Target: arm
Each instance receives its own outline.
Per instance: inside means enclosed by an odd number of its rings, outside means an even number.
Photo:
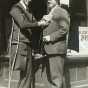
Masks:
[[[27,29],[28,31],[28,28],[37,27],[38,27],[38,23],[36,22],[32,23],[31,21],[27,20],[26,20],[24,15],[20,10],[19,8],[15,7],[14,6],[10,12],[10,14],[18,25],[21,29]]]
[[[69,29],[69,25],[63,20],[61,21],[60,21],[58,30],[57,30],[49,35],[44,36],[45,39],[46,37],[45,41],[46,40],[49,42],[53,42],[57,41],[62,38],[65,38],[67,33],[68,33]]]
[[[58,30],[50,34],[50,41],[56,41],[60,38],[65,37],[69,30],[69,26],[63,19],[62,22],[61,20],[59,24],[60,28]]]

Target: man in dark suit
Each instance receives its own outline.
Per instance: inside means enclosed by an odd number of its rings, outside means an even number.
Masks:
[[[10,13],[10,14],[12,18],[12,24],[13,22],[12,26],[11,35],[12,33],[11,37],[12,43],[13,44],[11,50],[11,58],[13,63],[12,66],[14,66],[13,68],[18,70],[22,70],[20,72],[20,78],[19,87],[22,88],[30,88],[31,84],[32,75],[31,71],[32,73],[32,48],[31,50],[32,44],[32,30],[36,30],[40,29],[42,28],[38,28],[36,29],[36,27],[46,26],[45,25],[47,24],[43,22],[37,22],[32,13],[31,8],[31,0],[21,0],[11,8]],[[30,8],[29,9],[28,11],[28,4]],[[15,63],[15,67],[14,64],[14,62]]]
[[[48,68],[46,66],[46,72],[48,75],[48,81],[45,81],[45,85],[46,87],[44,88],[62,88],[62,84],[64,79],[64,62],[66,58],[67,44],[67,35],[69,30],[70,22],[70,18],[68,13],[65,9],[61,8],[58,4],[58,0],[48,0],[48,5],[50,12],[49,14],[43,17],[43,20],[47,21],[45,22],[50,22],[49,26],[48,27],[44,29],[43,34],[43,38],[45,42],[44,48],[45,50],[45,54],[46,52],[47,58],[45,59],[49,59],[49,61],[50,67],[47,64]],[[50,70],[48,69],[50,68]],[[44,86],[44,83],[43,84]]]

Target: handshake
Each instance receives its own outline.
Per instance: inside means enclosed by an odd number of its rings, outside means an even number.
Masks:
[[[38,22],[38,26],[44,26],[42,27],[47,26],[50,24],[44,20],[41,20]]]
[[[48,26],[51,21],[52,17],[52,15],[44,15],[43,17],[38,23],[39,26]]]

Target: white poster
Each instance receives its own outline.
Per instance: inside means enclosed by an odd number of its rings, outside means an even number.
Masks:
[[[60,4],[64,4],[69,6],[69,0],[60,0]]]
[[[84,55],[88,55],[88,27],[79,27],[79,53]]]

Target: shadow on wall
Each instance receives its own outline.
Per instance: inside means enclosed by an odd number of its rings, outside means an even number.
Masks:
[[[34,15],[37,20],[40,20],[41,19],[43,15],[47,13],[47,0],[32,0],[32,10]]]
[[[10,22],[9,21],[9,11],[13,4],[17,3],[19,1],[17,0],[0,0],[0,55],[5,54],[6,54],[7,50],[7,43],[9,32],[9,27],[8,26]]]

